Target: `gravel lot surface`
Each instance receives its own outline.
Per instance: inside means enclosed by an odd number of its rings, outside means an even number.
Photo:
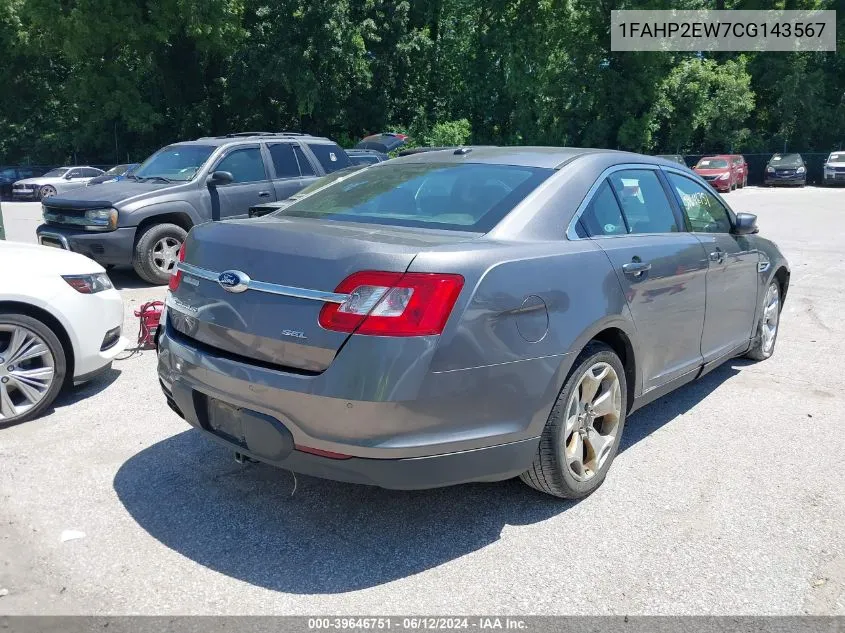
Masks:
[[[759,365],[738,359],[633,415],[626,426],[623,448],[602,488],[586,500],[572,504],[545,497],[514,481],[419,492],[395,492],[299,477],[294,495],[292,474],[261,465],[237,465],[228,451],[200,437],[166,407],[155,378],[155,354],[145,351],[115,364],[109,375],[62,396],[46,418],[0,430],[0,591],[0,614],[480,614],[845,614],[845,396],[843,390],[845,259],[842,224],[845,190],[747,188],[725,196],[735,210],[758,213],[762,233],[778,242],[792,264],[792,279],[775,356]],[[164,296],[164,288],[148,288],[126,271],[112,275],[126,299],[126,330],[133,335],[138,324],[131,312],[142,302]],[[31,239],[39,205],[2,203],[9,239]],[[85,537],[62,542],[65,530],[81,531]]]

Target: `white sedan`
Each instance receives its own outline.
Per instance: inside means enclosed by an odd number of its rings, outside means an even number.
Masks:
[[[85,185],[92,179],[106,173],[97,168],[86,166],[75,166],[54,169],[40,176],[19,180],[13,184],[12,193],[14,198],[35,200],[44,199]]]
[[[0,277],[0,426],[33,418],[48,408],[64,385],[82,383],[109,368],[114,358],[126,348],[127,340],[122,337],[123,307],[121,296],[113,287],[104,269],[93,261],[79,254],[43,246],[0,241],[0,269],[6,273]]]

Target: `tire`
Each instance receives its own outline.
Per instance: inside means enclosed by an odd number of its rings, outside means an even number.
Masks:
[[[562,498],[576,499],[586,497],[601,485],[616,455],[624,427],[627,404],[627,383],[623,365],[614,351],[604,343],[590,342],[579,355],[553,407],[542,434],[533,463],[519,478],[528,485],[542,492]],[[592,419],[580,400],[585,391],[579,388],[589,373],[594,378],[602,375],[606,367],[613,371],[600,379],[590,403],[595,404],[601,401],[616,412]],[[592,430],[583,431],[584,424]]]
[[[55,196],[57,193],[56,189],[50,185],[43,185],[39,190],[38,195],[38,199],[43,199]]]
[[[62,344],[50,328],[40,321],[27,315],[0,311],[0,397],[0,427],[27,421],[38,416],[52,404],[64,384],[67,373],[67,360]],[[39,348],[43,348],[43,353],[35,354]],[[26,383],[18,379],[25,378]]]
[[[154,224],[146,228],[137,240],[133,255],[133,267],[137,274],[146,282],[157,285],[163,285],[168,283],[173,269],[176,263],[179,248],[185,239],[187,232],[179,226],[170,223]]]
[[[779,329],[779,320],[782,307],[780,284],[774,278],[770,283],[763,298],[754,341],[746,356],[751,359],[758,361],[766,360],[773,355]],[[768,314],[766,311],[767,306],[771,306],[773,297],[776,304],[773,312],[770,307]],[[775,327],[772,333],[772,323]]]

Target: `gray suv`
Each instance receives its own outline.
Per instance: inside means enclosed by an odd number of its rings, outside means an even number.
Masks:
[[[155,285],[168,283],[181,245],[192,226],[213,220],[246,217],[252,205],[286,199],[317,178],[350,165],[348,155],[330,139],[295,133],[272,133],[256,132],[204,138],[168,145],[151,156],[131,175],[122,181],[81,188],[43,201],[44,223],[36,229],[39,243],[81,253],[106,266],[131,265],[142,279]]]

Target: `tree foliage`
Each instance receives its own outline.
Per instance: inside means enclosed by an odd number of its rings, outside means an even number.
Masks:
[[[365,134],[389,129],[409,131],[417,144],[486,143],[596,146],[650,152],[768,151],[785,148],[824,151],[845,144],[845,53],[623,53],[610,51],[609,14],[614,8],[845,8],[841,0],[307,0],[0,0],[0,162],[55,162],[77,159],[99,164],[140,158],[164,144],[201,135],[248,130],[296,130],[332,136],[347,145]],[[845,10],[838,11],[840,51],[845,35]]]

